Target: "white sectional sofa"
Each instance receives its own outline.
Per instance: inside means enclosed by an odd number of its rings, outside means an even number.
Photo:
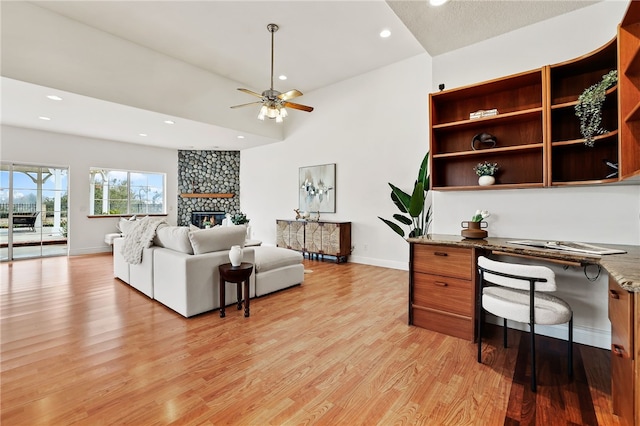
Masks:
[[[129,264],[122,253],[125,237],[113,239],[113,275],[136,289],[182,315],[188,317],[220,308],[219,291],[220,282],[218,265],[229,262],[228,252],[232,245],[243,245],[246,234],[244,226],[221,227],[195,231],[185,227],[159,225],[152,246],[144,249],[142,253],[142,262],[138,264]],[[258,246],[243,248],[243,261],[254,263],[254,270],[250,279],[250,297],[256,297],[303,283],[304,277],[303,255],[295,251],[271,246]],[[235,285],[227,283],[225,306],[237,302]]]

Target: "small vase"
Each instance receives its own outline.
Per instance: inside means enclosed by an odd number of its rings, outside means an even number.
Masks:
[[[495,178],[494,176],[484,175],[479,177],[478,182],[480,186],[489,186],[494,184],[495,182]]]
[[[484,238],[488,236],[488,232],[484,229],[488,226],[487,222],[482,221],[482,222],[467,221],[463,221],[461,224],[462,228],[461,235],[466,238],[473,239],[480,239]]]
[[[238,245],[233,245],[235,246],[232,246],[229,252],[229,258],[233,267],[237,267],[238,265],[239,267],[242,262],[243,256],[243,252],[242,248]]]

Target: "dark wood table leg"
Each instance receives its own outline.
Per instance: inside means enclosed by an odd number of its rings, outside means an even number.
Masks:
[[[242,308],[242,284],[240,283],[236,283],[237,291],[237,310],[241,310]]]
[[[226,283],[222,278],[220,281],[220,288],[219,292],[220,296],[220,317],[223,318],[225,317],[225,291]]]
[[[250,279],[246,279],[244,282],[244,301],[245,307],[244,316],[249,318],[250,314],[250,306],[249,287]],[[240,284],[238,284],[239,289],[240,288]]]

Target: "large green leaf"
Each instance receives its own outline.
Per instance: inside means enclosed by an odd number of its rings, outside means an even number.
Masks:
[[[404,237],[404,232],[400,226],[395,223],[383,218],[379,217],[377,217],[385,223],[392,229],[402,237]]]
[[[414,187],[412,195],[410,199],[409,212],[410,216],[414,218],[420,216],[424,208],[425,197],[423,183],[418,181]]]
[[[409,218],[400,214],[394,214],[393,216],[397,221],[406,225],[412,225],[413,221]]]
[[[411,196],[392,184],[388,183],[392,190],[391,194],[391,198],[398,208],[402,213],[407,213],[409,210]]]
[[[422,183],[425,190],[429,190],[429,177],[428,173],[429,159],[429,152],[427,152],[421,163],[418,175],[418,182]]]

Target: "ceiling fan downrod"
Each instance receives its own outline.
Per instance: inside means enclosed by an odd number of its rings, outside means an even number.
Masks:
[[[271,34],[271,79],[270,90],[273,91],[273,87],[274,65],[274,33],[278,31],[279,27],[277,24],[271,23],[266,26],[268,30]]]

